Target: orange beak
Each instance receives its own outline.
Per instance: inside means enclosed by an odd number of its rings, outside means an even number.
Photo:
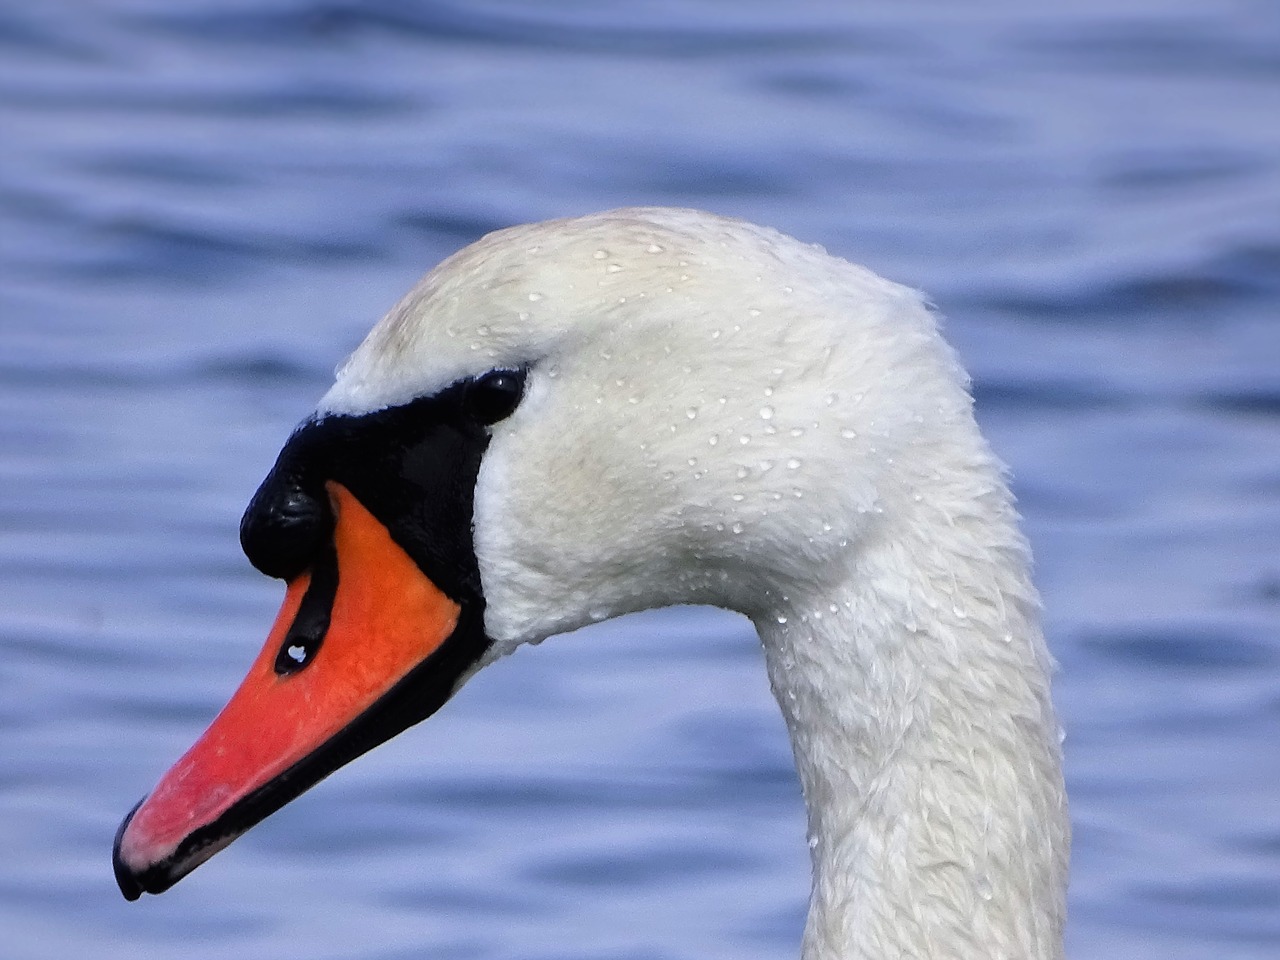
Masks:
[[[370,512],[343,485],[330,481],[326,485],[334,517],[333,554],[289,582],[283,605],[265,644],[239,689],[203,735],[160,781],[120,828],[115,847],[116,877],[127,899],[163,891],[253,825],[350,760],[433,712],[450,696],[469,660],[449,649],[463,619],[472,633],[480,628],[459,604],[440,591]]]

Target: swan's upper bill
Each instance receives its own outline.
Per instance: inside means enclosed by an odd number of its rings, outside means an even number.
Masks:
[[[223,713],[121,826],[114,863],[125,896],[162,891],[265,816],[355,756],[432,713],[479,668],[518,645],[622,613],[674,603],[711,603],[746,613],[761,633],[771,682],[789,728],[808,811],[815,884],[803,948],[806,958],[1059,958],[1069,835],[1044,647],[1026,551],[1000,468],[976,430],[965,377],[919,294],[773,231],[691,210],[631,209],[502,230],[457,253],[426,276],[377,326],[345,364],[314,415],[293,434],[245,515],[241,539],[255,566],[289,582],[284,606],[262,654]]]

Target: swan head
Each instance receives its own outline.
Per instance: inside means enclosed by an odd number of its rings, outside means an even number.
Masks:
[[[501,230],[455,255],[426,277],[373,331],[342,368],[320,411],[357,414],[406,402],[495,369],[526,369],[525,394],[511,416],[494,425],[475,488],[474,544],[487,605],[485,624],[497,652],[621,613],[672,603],[711,603],[756,616],[791,579],[809,582],[841,564],[849,549],[903,491],[902,474],[932,472],[930,445],[953,441],[956,422],[969,418],[966,382],[918,293],[768,229],[695,211],[635,209]]]
[[[116,873],[126,897],[165,889],[255,823],[342,764],[434,711],[478,668],[518,646],[619,614],[675,603],[710,603],[765,621],[794,593],[846,578],[862,544],[882,534],[888,517],[908,517],[937,474],[937,458],[985,457],[973,431],[965,380],[919,294],[773,231],[692,210],[633,209],[501,230],[462,250],[429,273],[374,329],[338,372],[335,384],[291,439],[246,514],[242,534],[251,561],[290,584],[279,619],[250,675],[214,725],[123,824],[116,845]]]

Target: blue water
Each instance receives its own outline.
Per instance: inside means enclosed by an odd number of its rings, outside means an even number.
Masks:
[[[1280,955],[1280,9],[1272,0],[1082,0],[1071,4],[705,0],[627,3],[304,0],[72,0],[0,7],[0,958],[377,959],[425,956],[462,960],[787,958],[797,955],[808,878],[802,812],[783,731],[746,621],[715,610],[670,610],[629,618],[522,652],[479,677],[441,715],[325,782],[162,897],[127,905],[115,891],[107,858],[117,820],[205,725],[257,650],[280,596],[238,553],[237,518],[289,430],[323,392],[335,364],[423,269],[498,225],[634,203],[691,204],[772,224],[932,293],[973,373],[983,426],[1012,469],[1035,549],[1058,676],[1076,834],[1069,943],[1074,958],[1249,960]]]

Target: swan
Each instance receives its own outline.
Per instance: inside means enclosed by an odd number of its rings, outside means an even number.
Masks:
[[[112,859],[125,897],[160,892],[334,769],[435,711],[477,671],[517,647],[620,614],[671,604],[710,604],[745,613],[759,633],[771,687],[786,722],[807,812],[813,890],[801,947],[804,960],[915,958],[1061,958],[1069,832],[1047,653],[1023,538],[1001,466],[976,429],[966,377],[921,294],[770,229],[689,209],[634,208],[499,230],[444,260],[385,316],[339,370],[317,409],[290,437],[243,517],[240,540],[253,565],[287,583],[282,609],[246,679],[211,726],[120,825]]]

